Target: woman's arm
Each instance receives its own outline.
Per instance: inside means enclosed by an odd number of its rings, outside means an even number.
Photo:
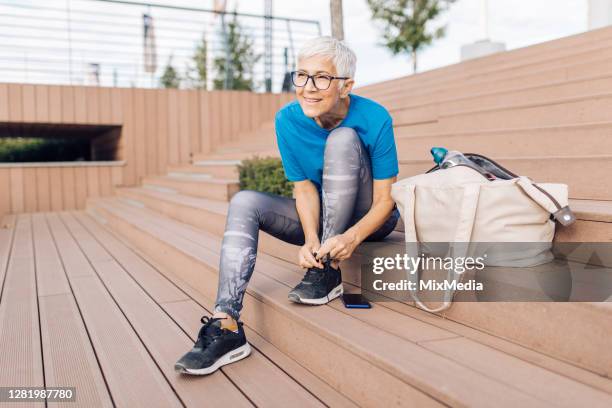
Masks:
[[[378,229],[386,220],[390,215],[394,206],[394,202],[391,196],[391,185],[397,180],[397,176],[392,178],[381,180],[373,180],[373,201],[370,209],[358,222],[341,234],[331,237],[324,242],[317,253],[317,260],[321,259],[328,252],[330,257],[339,261],[350,258],[355,248],[372,233]]]
[[[296,201],[296,207],[304,233],[305,239],[305,244],[300,250],[298,263],[303,267],[317,267],[322,268],[324,265],[316,260],[313,253],[319,249],[320,245],[318,234],[320,207],[319,193],[315,185],[309,180],[294,182],[294,193]]]

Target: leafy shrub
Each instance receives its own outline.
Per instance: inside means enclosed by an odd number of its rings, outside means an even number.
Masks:
[[[246,190],[244,189],[267,192],[287,197],[292,197],[293,191],[293,183],[286,179],[280,158],[268,157],[261,158],[255,155],[252,159],[244,159],[238,167],[239,171],[240,190]]]
[[[19,137],[0,138],[0,162],[34,162],[88,160],[89,156],[89,142],[86,140],[62,139],[24,138]]]

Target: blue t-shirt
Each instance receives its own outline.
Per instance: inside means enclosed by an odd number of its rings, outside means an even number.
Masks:
[[[311,118],[305,115],[298,101],[294,100],[284,106],[275,115],[275,127],[278,145],[285,173],[288,180],[292,181],[311,180],[321,192],[325,142],[331,131],[321,127]],[[350,101],[348,112],[344,119],[337,127],[349,127],[355,130],[369,153],[371,161],[372,175],[374,179],[386,179],[395,176],[399,173],[396,147],[395,143],[391,116],[383,106],[374,101],[361,96],[349,93]]]

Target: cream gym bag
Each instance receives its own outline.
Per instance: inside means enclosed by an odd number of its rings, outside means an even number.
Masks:
[[[484,156],[465,153],[470,165],[458,164],[448,168],[435,167],[426,173],[400,180],[392,185],[392,196],[397,205],[404,222],[406,249],[408,256],[417,256],[422,252],[419,248],[430,243],[455,243],[452,256],[476,256],[486,250],[486,245],[479,247],[477,243],[508,242],[543,243],[544,245],[530,246],[531,250],[518,252],[504,251],[487,255],[486,266],[528,267],[550,262],[553,258],[551,250],[556,221],[563,225],[569,225],[576,220],[568,205],[568,185],[547,183],[536,184],[526,177],[515,175]],[[454,290],[447,290],[444,294],[442,305],[433,309],[421,302],[416,291],[410,291],[410,295],[418,306],[431,312],[439,312],[451,306]],[[462,275],[450,270],[446,279],[460,281]],[[408,274],[408,280],[414,281],[418,288],[419,272]]]

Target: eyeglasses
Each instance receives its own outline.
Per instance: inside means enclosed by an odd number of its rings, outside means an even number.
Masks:
[[[332,80],[337,79],[348,79],[351,77],[338,77],[322,74],[309,75],[302,71],[291,71],[291,78],[294,86],[299,87],[303,87],[307,85],[308,80],[312,78],[313,83],[315,87],[319,90],[326,90],[330,87]]]

